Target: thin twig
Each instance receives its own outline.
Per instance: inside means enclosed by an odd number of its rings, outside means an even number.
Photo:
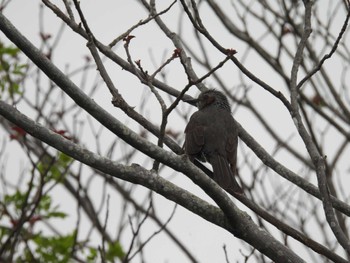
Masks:
[[[146,24],[151,21],[157,17],[162,15],[168,12],[177,1],[178,0],[174,0],[168,7],[158,13],[154,14],[150,14],[145,20],[141,20],[136,24],[130,28],[125,32],[111,42],[108,46],[112,48],[114,46],[120,41],[129,35],[132,31],[141,26]]]
[[[344,248],[348,255],[350,256],[350,242],[343,232],[335,215],[332,204],[327,184],[326,173],[326,166],[324,158],[320,154],[315,144],[306,129],[303,123],[299,110],[298,99],[299,101],[299,91],[297,88],[297,74],[303,58],[303,51],[307,43],[307,41],[311,33],[311,18],[313,1],[304,1],[305,9],[304,28],[304,32],[299,43],[292,68],[290,85],[291,95],[291,105],[292,109],[291,114],[296,127],[303,141],[314,164],[318,181],[318,185],[322,198],[322,202],[326,218],[328,223],[340,245]]]
[[[177,208],[177,204],[175,204],[175,205],[172,212],[166,222],[156,231],[152,234],[141,244],[140,245],[138,249],[128,258],[129,261],[133,259],[139,252],[143,250],[143,249],[151,240],[154,237],[160,233],[165,229],[172,219],[175,214],[176,208]]]
[[[298,89],[300,89],[307,80],[308,80],[315,74],[320,70],[326,60],[332,57],[332,56],[336,51],[341,40],[343,36],[346,31],[350,17],[350,9],[349,7],[348,12],[346,18],[341,29],[335,42],[334,43],[332,48],[330,52],[324,56],[316,67],[312,70],[298,83],[297,88]]]
[[[77,0],[73,0],[73,1],[78,12],[83,25],[87,33],[88,37],[89,40],[87,45],[95,61],[102,78],[103,78],[113,97],[113,98],[117,98],[121,96],[120,95],[114,85],[106,70],[98,53],[95,42],[95,39],[92,32],[91,31],[84,16],[79,3]]]
[[[153,206],[152,203],[152,201],[151,200],[149,206],[144,215],[143,219],[138,224],[136,229],[133,228],[133,225],[130,216],[129,217],[129,222],[132,232],[133,236],[127,252],[123,260],[123,263],[125,263],[129,262],[131,258],[130,255],[135,241],[137,236],[138,236],[142,226],[145,222],[148,217],[151,210]]]

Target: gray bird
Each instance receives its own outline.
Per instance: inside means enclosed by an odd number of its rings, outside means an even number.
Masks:
[[[230,193],[243,193],[242,189],[237,182],[235,178],[236,171],[237,151],[238,138],[237,131],[234,120],[231,114],[231,108],[225,95],[218,91],[211,89],[201,93],[198,98],[191,101],[197,103],[198,111],[192,115],[185,129],[185,141],[184,148],[186,153],[193,162],[195,158],[202,161],[207,161],[213,166],[213,178],[222,188]]]

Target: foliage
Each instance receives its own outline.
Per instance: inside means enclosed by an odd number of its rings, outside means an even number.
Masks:
[[[16,48],[11,45],[7,46],[4,43],[0,42],[0,98],[4,96],[1,95],[7,94],[12,98],[16,95],[22,95],[23,91],[21,89],[20,84],[25,76],[27,71],[28,65],[21,62],[20,56],[20,49]]]

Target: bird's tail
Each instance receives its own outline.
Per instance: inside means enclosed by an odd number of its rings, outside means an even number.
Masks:
[[[239,185],[235,178],[235,175],[232,170],[227,160],[222,156],[216,154],[210,158],[210,162],[213,168],[214,178],[215,181],[225,190],[230,193],[232,192],[237,193],[243,193],[242,189]]]

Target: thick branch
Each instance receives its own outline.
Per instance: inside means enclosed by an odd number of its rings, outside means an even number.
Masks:
[[[178,157],[161,149],[158,151],[167,158],[167,163],[185,173],[208,193],[217,203],[224,213],[195,196],[151,172],[137,165],[127,166],[117,164],[108,159],[91,152],[38,124],[22,114],[10,105],[0,101],[0,114],[10,121],[27,131],[31,135],[59,150],[77,160],[109,175],[134,183],[143,185],[152,190],[177,203],[208,220],[216,223],[227,229],[236,236],[244,240],[272,259],[277,262],[286,262],[287,259],[291,262],[304,262],[302,259],[263,230],[256,226],[249,216],[237,208],[219,186],[194,166],[191,163],[187,158]]]

